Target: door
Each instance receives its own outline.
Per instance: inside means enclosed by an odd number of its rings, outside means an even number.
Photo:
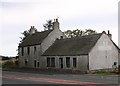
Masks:
[[[39,68],[39,62],[37,62],[37,68]]]
[[[36,64],[37,64],[36,60],[34,60],[34,68],[36,68]]]
[[[63,58],[59,58],[59,67],[62,68],[63,68]]]
[[[26,68],[28,63],[27,60],[25,60],[25,66]]]

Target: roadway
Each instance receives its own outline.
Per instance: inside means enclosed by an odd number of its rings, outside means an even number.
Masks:
[[[30,73],[21,72],[9,71],[3,71],[2,74],[2,84],[22,84],[20,85],[25,84],[53,84],[51,85],[56,84],[70,84],[74,85],[72,84],[76,85],[74,84],[80,85],[95,86],[93,85],[97,86],[101,85],[100,86],[106,85],[104,86],[114,86],[114,84],[118,84],[119,79],[117,78],[120,78],[120,77],[119,77],[116,75],[101,75],[85,74],[52,74],[46,73],[48,74],[44,73],[46,74]]]

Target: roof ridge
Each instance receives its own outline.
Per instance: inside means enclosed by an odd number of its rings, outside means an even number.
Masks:
[[[56,40],[63,40],[70,39],[79,38],[91,36],[96,35],[102,35],[102,33],[96,33],[98,34],[93,34],[81,36],[72,37],[70,38],[58,39]]]

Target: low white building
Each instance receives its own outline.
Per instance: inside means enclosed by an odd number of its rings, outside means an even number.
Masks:
[[[36,32],[36,30],[32,27],[30,31],[32,31],[31,35],[30,35],[24,39],[24,40],[19,46],[19,61],[20,67],[42,68],[46,68],[65,69],[73,69],[83,71],[95,70],[102,69],[106,69],[114,67],[112,66],[117,66],[118,68],[119,49],[116,45],[112,40],[111,37],[111,33],[110,35],[109,30],[107,34],[104,30],[102,33],[99,33],[91,35],[81,36],[83,37],[66,38],[59,28],[59,23],[57,19],[56,19],[53,24],[53,29],[44,31],[42,32]]]

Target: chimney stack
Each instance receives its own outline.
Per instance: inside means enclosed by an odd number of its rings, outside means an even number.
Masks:
[[[107,34],[110,39],[112,39],[112,33],[111,35],[109,30],[108,29],[108,34]]]
[[[33,34],[37,32],[37,29],[33,26],[32,25],[29,31],[30,34]]]
[[[53,25],[53,29],[59,29],[59,24],[58,19],[54,19]]]

